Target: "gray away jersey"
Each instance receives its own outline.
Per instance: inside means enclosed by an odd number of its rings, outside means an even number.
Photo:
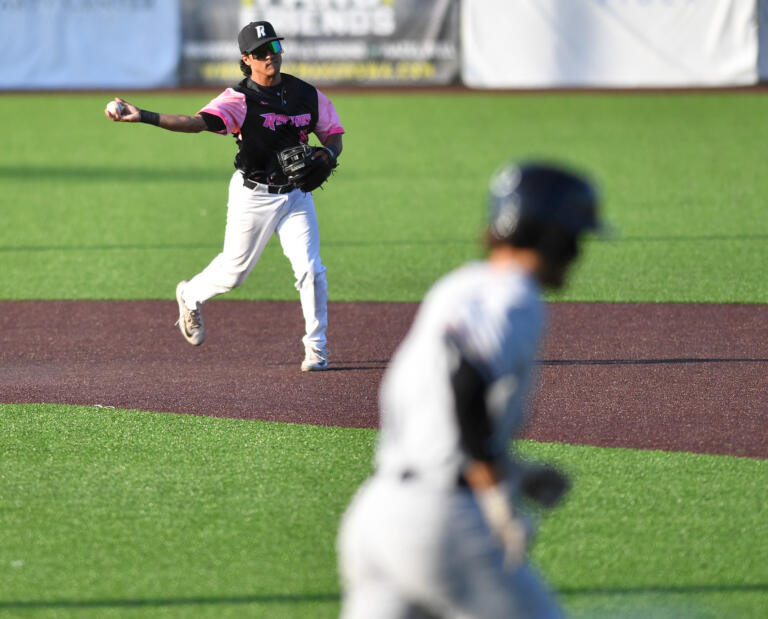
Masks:
[[[434,485],[453,487],[468,461],[461,447],[459,427],[451,384],[451,355],[446,336],[450,333],[468,359],[489,374],[493,384],[489,390],[488,407],[492,420],[494,454],[504,455],[509,440],[525,420],[525,411],[544,322],[543,305],[539,299],[540,289],[531,277],[516,269],[496,267],[483,260],[462,266],[439,280],[427,294],[406,337],[396,352],[383,378],[380,392],[381,428],[376,457],[377,472],[397,475],[408,469]]]

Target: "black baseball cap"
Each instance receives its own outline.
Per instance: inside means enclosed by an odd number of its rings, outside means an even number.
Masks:
[[[271,23],[264,21],[257,21],[250,23],[243,28],[238,35],[238,42],[241,53],[246,54],[265,44],[275,40],[281,40],[285,38],[277,36]]]

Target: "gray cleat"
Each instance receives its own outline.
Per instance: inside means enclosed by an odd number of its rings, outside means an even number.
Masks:
[[[187,307],[182,297],[182,293],[184,286],[188,281],[184,280],[177,285],[176,292],[176,297],[179,309],[179,318],[176,323],[185,339],[191,344],[197,346],[201,345],[204,341],[205,337],[205,328],[202,316],[199,307],[199,303],[193,311]]]
[[[325,371],[328,367],[328,352],[326,348],[314,348],[309,346],[305,348],[305,357],[301,365],[301,371],[305,372],[314,371]]]

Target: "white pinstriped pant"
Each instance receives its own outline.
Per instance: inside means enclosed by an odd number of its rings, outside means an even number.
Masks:
[[[326,344],[328,290],[325,271],[319,253],[320,245],[319,230],[312,194],[296,190],[283,194],[271,194],[261,185],[253,190],[243,186],[243,176],[236,170],[230,181],[224,247],[205,269],[189,281],[183,291],[184,302],[190,307],[231,290],[243,283],[256,264],[273,233],[278,236],[284,254],[290,261],[300,299],[305,325],[305,334],[302,341],[306,347],[323,348]]]

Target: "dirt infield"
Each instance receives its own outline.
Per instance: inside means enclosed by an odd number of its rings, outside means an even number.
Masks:
[[[209,339],[199,348],[190,347],[176,330],[176,301],[109,302],[45,301],[0,301],[0,403],[64,403],[327,425],[375,427],[377,423],[377,389],[386,364],[418,308],[414,304],[332,303],[330,309],[331,370],[324,373],[301,373],[301,316],[298,302],[252,302],[217,300],[204,307]],[[550,306],[552,330],[540,358],[539,385],[533,401],[534,418],[524,437],[566,443],[698,452],[768,458],[768,305],[558,303]]]

